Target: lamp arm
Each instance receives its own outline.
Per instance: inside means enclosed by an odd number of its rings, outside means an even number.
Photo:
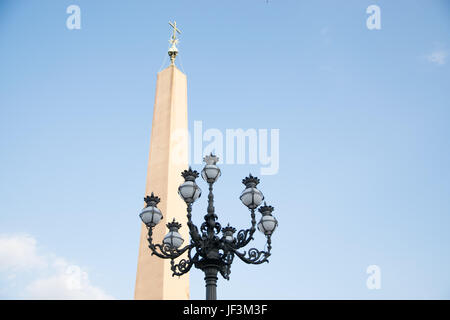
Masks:
[[[242,261],[248,264],[261,264],[265,262],[269,262],[268,258],[270,257],[271,253],[270,254],[271,248],[271,237],[269,234],[267,237],[267,251],[261,251],[255,248],[252,248],[248,250],[248,257],[246,257],[246,250],[242,253],[238,251],[234,248],[231,248],[232,252],[238,256]]]
[[[198,231],[198,228],[194,224],[192,221],[192,203],[189,203],[187,206],[187,217],[188,221],[187,224],[189,229],[189,233],[194,242],[199,243],[201,239],[201,237]]]
[[[255,233],[256,229],[255,209],[250,209],[251,211],[251,227],[248,229],[244,230],[240,230],[237,235],[235,247],[237,249],[244,247],[253,239],[253,234]]]
[[[181,259],[178,264],[175,264],[174,259],[171,259],[171,269],[173,272],[172,276],[181,276],[189,272],[193,264],[197,262],[199,254],[198,255],[197,251],[193,258],[192,256],[191,258],[191,249],[195,247],[194,243],[191,243],[188,250],[188,259]]]
[[[166,244],[154,244],[152,239],[153,227],[149,227],[148,230],[148,238],[149,246],[147,246],[151,249],[152,253],[152,254],[164,259],[175,259],[182,255],[183,253],[191,247],[191,244],[188,245],[181,249],[178,249]]]

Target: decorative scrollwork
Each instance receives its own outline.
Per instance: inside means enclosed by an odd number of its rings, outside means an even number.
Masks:
[[[246,257],[246,250],[242,253],[236,250],[232,251],[244,262],[248,264],[261,264],[265,262],[268,262],[268,257],[271,255],[269,251],[260,251],[256,248],[252,248],[248,250],[248,257]]]
[[[214,225],[214,234],[219,234],[222,228],[219,222],[215,222]],[[203,233],[207,233],[208,232],[208,228],[209,226],[208,222],[203,222],[200,229]]]
[[[215,233],[218,234],[219,234],[222,228],[220,223],[218,222],[216,222],[214,227],[215,229]]]
[[[255,233],[256,229],[255,227],[256,223],[255,214],[255,210],[251,208],[251,228],[244,230],[240,230],[237,235],[236,240],[236,246],[234,246],[238,249],[241,248],[245,246],[252,240],[253,240],[253,234]]]
[[[153,244],[152,239],[152,228],[148,228],[148,238],[149,246],[147,246],[151,249],[152,253],[150,253],[164,259],[175,259],[182,255],[187,250],[191,248],[191,245],[188,245],[181,249],[174,248],[174,247],[167,244]]]
[[[239,248],[243,247],[253,239],[253,233],[251,229],[248,229],[244,230],[240,230],[237,235],[236,238],[236,247]]]
[[[198,258],[199,254],[197,252],[192,258],[191,255],[191,251],[193,247],[192,243],[191,246],[188,251],[188,259],[182,259],[177,263],[179,264],[175,264],[174,259],[171,260],[171,269],[173,272],[172,276],[181,276],[187,273],[188,273],[191,268],[198,260]]]
[[[231,265],[233,261],[234,257],[234,253],[232,252],[227,252],[223,257],[222,259],[224,263],[224,264],[219,270],[220,274],[227,280],[230,280],[231,269]]]
[[[207,223],[205,222],[203,222],[200,228],[201,232],[206,233],[207,229]]]

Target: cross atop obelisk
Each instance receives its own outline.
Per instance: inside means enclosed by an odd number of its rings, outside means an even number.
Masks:
[[[169,43],[171,43],[171,47],[169,49],[168,53],[170,57],[171,61],[171,65],[174,65],[174,62],[176,57],[178,53],[178,48],[177,50],[176,43],[177,45],[179,41],[177,38],[177,31],[180,35],[181,34],[181,30],[177,28],[175,20],[173,23],[169,21],[169,25],[173,28],[173,34],[170,40],[169,39]]]

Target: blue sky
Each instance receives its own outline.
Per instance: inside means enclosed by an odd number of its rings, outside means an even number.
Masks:
[[[58,286],[65,278],[67,266],[79,266],[90,279],[83,282],[81,297],[133,299],[140,225],[138,216],[144,193],[156,77],[166,57],[170,33],[168,21],[176,20],[182,31],[178,64],[188,77],[189,127],[201,120],[205,129],[280,129],[279,164],[278,174],[261,176],[261,189],[274,208],[280,224],[273,238],[273,255],[269,264],[250,267],[236,260],[232,268],[231,281],[219,280],[218,298],[227,299],[437,299],[450,298],[450,197],[450,108],[449,101],[450,5],[445,1],[387,1],[373,0],[335,1],[166,1],[4,0],[0,1],[0,275],[0,299],[55,296],[72,297]],[[221,221],[243,229],[249,225],[249,216],[238,197],[243,188],[240,180],[251,171],[258,175],[261,165],[222,165],[222,176],[216,186],[216,209]],[[81,8],[81,30],[66,29],[66,8],[74,3]],[[381,8],[381,30],[366,29],[366,7],[375,4]],[[366,267],[377,264],[381,270],[381,290],[368,290]],[[201,271],[191,271],[191,298],[204,299],[204,285]],[[194,220],[200,222],[207,208],[204,199],[195,205]],[[262,246],[262,234],[255,242]]]

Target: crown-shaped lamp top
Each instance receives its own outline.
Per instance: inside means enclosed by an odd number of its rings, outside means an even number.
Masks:
[[[274,211],[274,207],[266,204],[266,202],[264,202],[264,206],[261,206],[258,210],[263,216],[265,215],[269,215]]]
[[[147,207],[153,206],[154,208],[160,202],[160,198],[154,195],[153,191],[150,196],[147,195],[144,199],[144,200],[146,203]]]
[[[256,185],[258,185],[260,181],[259,178],[252,176],[252,174],[249,174],[249,176],[243,179],[242,182],[247,188],[252,187],[256,187]]]
[[[219,159],[215,154],[214,156],[211,152],[211,154],[204,157],[203,160],[207,165],[216,165],[216,164],[219,160]]]
[[[222,232],[224,233],[228,233],[232,234],[237,231],[236,230],[234,227],[230,226],[229,222],[226,227],[222,228]]]
[[[199,175],[199,174],[196,170],[192,170],[192,169],[190,166],[188,170],[184,170],[181,174],[185,181],[195,181],[195,180]]]
[[[175,217],[172,222],[170,222],[166,225],[169,230],[172,231],[178,231],[181,227],[182,225],[180,223],[176,222]]]

